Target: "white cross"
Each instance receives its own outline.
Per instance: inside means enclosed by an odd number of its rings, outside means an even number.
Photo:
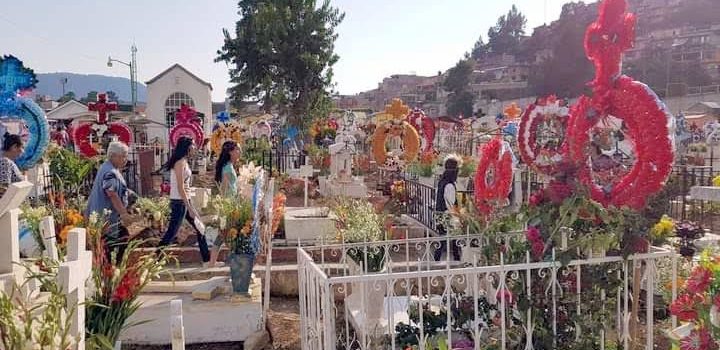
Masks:
[[[170,320],[171,328],[171,338],[172,350],[185,350],[185,343],[184,328],[182,312],[182,299],[175,299],[170,302],[171,310]]]
[[[21,282],[17,279],[22,276],[22,269],[17,265],[20,261],[19,250],[19,227],[18,220],[20,213],[19,207],[34,186],[29,182],[23,181],[11,184],[0,200],[0,233],[0,291],[4,290],[7,291],[11,288],[14,282]]]
[[[89,276],[92,266],[92,252],[86,249],[86,229],[76,228],[69,232],[68,239],[66,261],[60,264],[58,275],[58,281],[67,297],[67,306],[75,308],[70,319],[69,330],[70,336],[77,337],[77,342],[76,346],[78,350],[85,349],[85,283]]]

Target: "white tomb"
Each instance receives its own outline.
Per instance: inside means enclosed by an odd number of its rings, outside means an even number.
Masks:
[[[326,207],[303,208],[291,207],[285,208],[284,221],[286,240],[288,244],[298,243],[298,241],[303,242],[315,241],[321,238],[325,238],[334,237],[336,233],[336,224],[337,216]]]
[[[367,197],[367,188],[363,180],[352,175],[353,163],[353,158],[356,153],[355,145],[356,141],[355,137],[347,130],[343,130],[337,136],[334,144],[329,146],[330,158],[330,175],[327,180],[322,193],[325,197],[334,196],[344,196],[354,198],[363,198]]]

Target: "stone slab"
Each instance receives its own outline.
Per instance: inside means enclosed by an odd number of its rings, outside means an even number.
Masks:
[[[223,292],[227,293],[227,289],[223,288],[228,282],[228,278],[218,277],[213,277],[213,278],[204,283],[197,286],[192,290],[192,295],[194,299],[199,300],[210,300],[223,293]]]
[[[231,303],[229,295],[220,297],[210,300],[193,300],[192,295],[188,293],[155,293],[141,294],[138,299],[142,304],[141,308],[128,320],[129,323],[149,320],[150,322],[138,327],[131,327],[122,333],[121,340],[124,344],[149,345],[163,345],[170,344],[171,335],[170,330],[170,300],[181,299],[183,307],[183,318],[186,344],[193,344],[244,341],[263,329],[262,316],[261,287],[257,278],[251,287],[253,296],[251,301],[240,303]]]
[[[324,196],[344,196],[352,198],[366,198],[368,195],[368,191],[366,186],[363,182],[340,183],[333,181],[331,181],[326,184],[326,193],[323,193]]]
[[[323,237],[327,238],[335,236],[336,231],[335,220],[338,218],[331,211],[327,217],[297,217],[300,215],[310,215],[321,209],[316,207],[307,208],[287,207],[284,217],[284,223],[286,239],[287,243],[302,241],[315,241]]]

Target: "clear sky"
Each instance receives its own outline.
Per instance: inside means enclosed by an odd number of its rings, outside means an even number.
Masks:
[[[213,62],[216,50],[222,46],[222,28],[233,28],[237,18],[237,0],[2,0],[3,9],[0,13],[0,54],[14,54],[37,72],[67,72],[121,76],[130,76],[127,67],[120,65],[107,68],[107,55],[129,62],[130,47],[134,40],[138,48],[138,73],[140,81],[147,81],[174,63],[179,63],[214,85],[213,100],[222,101],[229,83],[226,64]],[[449,68],[469,50],[480,34],[486,39],[487,29],[515,3],[528,19],[527,31],[557,18],[566,0],[331,0],[347,15],[340,26],[336,49],[341,58],[335,67],[336,90],[343,94],[351,94],[374,88],[387,75],[412,73],[430,75]]]

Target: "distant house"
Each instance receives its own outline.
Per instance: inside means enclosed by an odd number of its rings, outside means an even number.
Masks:
[[[148,92],[147,99],[146,116],[155,123],[149,124],[147,133],[149,141],[157,138],[162,144],[168,144],[169,129],[175,124],[175,112],[180,108],[182,104],[186,104],[194,108],[197,112],[202,114],[203,128],[206,134],[210,133],[212,126],[212,109],[211,94],[212,88],[211,84],[201,79],[179,64],[175,64],[146,82]]]
[[[75,100],[69,100],[46,113],[47,119],[50,121],[60,121],[69,122],[79,117],[87,115],[93,112],[88,112],[88,107],[84,104]]]
[[[685,113],[686,124],[690,127],[694,126],[695,127],[702,128],[706,123],[720,120],[720,104],[713,102],[700,102],[691,106]]]

